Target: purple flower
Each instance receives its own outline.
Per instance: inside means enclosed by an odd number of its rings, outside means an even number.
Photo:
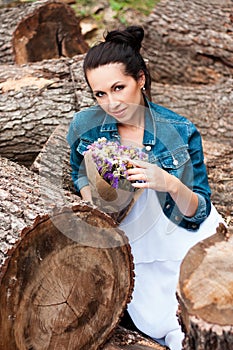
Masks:
[[[147,155],[138,148],[133,148],[128,146],[122,145],[118,142],[108,141],[105,137],[100,138],[88,147],[88,151],[92,151],[92,157],[96,165],[98,171],[102,178],[108,182],[113,188],[119,188],[123,183],[123,188],[128,189],[132,188],[131,184],[126,178],[126,174],[127,170],[131,166],[128,161],[129,159],[142,160],[147,161]]]

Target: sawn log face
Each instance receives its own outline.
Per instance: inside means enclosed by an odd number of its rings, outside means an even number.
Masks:
[[[232,306],[233,302],[233,295],[232,291],[233,279],[232,248],[233,244],[232,227],[228,229],[221,223],[216,234],[200,242],[191,249],[183,260],[180,273],[179,288],[177,294],[181,309],[180,314],[181,323],[184,331],[185,331],[184,350],[231,350],[233,347],[233,334],[232,330],[233,322]]]
[[[0,350],[46,349],[84,349],[88,350],[97,349],[109,336],[116,326],[123,311],[130,298],[133,286],[133,268],[130,250],[127,239],[110,218],[97,210],[84,205],[77,206],[60,210],[51,217],[47,215],[37,218],[33,227],[24,229],[21,241],[14,247],[1,271],[0,300]]]

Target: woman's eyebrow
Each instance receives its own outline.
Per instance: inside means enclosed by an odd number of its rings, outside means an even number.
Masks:
[[[123,82],[121,81],[117,81],[116,82],[115,81],[111,87],[109,88],[112,89],[117,85],[119,84],[123,84]],[[98,89],[92,91],[95,93],[98,92],[104,92],[104,90]]]
[[[123,83],[120,81],[118,81],[114,83],[111,87],[111,90],[113,88],[120,83],[121,84]]]

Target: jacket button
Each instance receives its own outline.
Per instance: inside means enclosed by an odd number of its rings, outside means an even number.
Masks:
[[[175,159],[173,161],[173,165],[177,166],[179,162],[177,161],[179,160]]]
[[[172,206],[169,204],[168,204],[166,205],[166,209],[168,209]]]
[[[179,221],[180,219],[180,217],[179,216],[175,216],[175,221]]]
[[[145,147],[146,151],[150,151],[151,150],[151,146],[148,145]]]
[[[192,228],[195,229],[197,228],[197,224],[192,224]]]

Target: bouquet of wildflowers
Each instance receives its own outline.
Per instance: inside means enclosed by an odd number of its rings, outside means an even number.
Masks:
[[[134,165],[130,164],[130,160],[147,160],[147,155],[138,148],[133,148],[129,146],[122,145],[117,142],[109,141],[104,137],[99,139],[89,146],[84,156],[88,179],[91,189],[93,201],[104,211],[112,213],[118,213],[117,220],[121,216],[122,219],[122,209],[125,216],[139,195],[144,190],[134,188],[129,180],[127,180],[127,170]]]
[[[101,177],[109,183],[113,188],[117,189],[119,188],[127,190],[135,190],[127,179],[127,170],[134,166],[130,163],[130,159],[141,160],[147,161],[147,155],[139,149],[128,146],[122,145],[117,142],[109,141],[104,137],[100,138],[87,148],[92,151],[92,157],[96,165],[98,171]]]

